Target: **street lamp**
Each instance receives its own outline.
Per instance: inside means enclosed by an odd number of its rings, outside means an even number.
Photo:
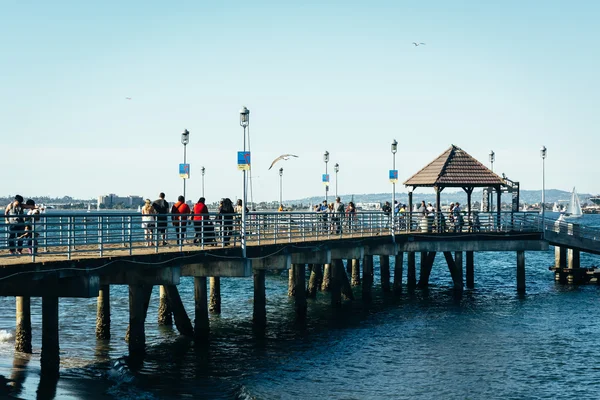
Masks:
[[[184,167],[185,169],[186,159],[186,149],[187,145],[189,142],[189,137],[190,133],[186,128],[181,134],[181,143],[183,144],[184,148],[184,157],[183,164],[184,162]],[[185,200],[186,192],[186,178],[184,175],[183,180],[183,196]]]
[[[491,165],[491,169],[492,173],[494,169],[493,165],[495,160],[495,154],[493,150],[490,150],[489,159]],[[493,212],[493,191],[490,198],[490,211]]]
[[[336,175],[335,192],[335,196],[337,199],[338,195],[338,179],[339,165],[337,162],[334,167],[334,170]]]
[[[247,197],[246,191],[247,182],[246,175],[246,171],[244,168],[243,173],[243,195],[242,216],[241,237],[242,257],[246,259],[246,239],[245,235],[246,227],[246,211]],[[246,152],[246,130],[249,125],[249,110],[244,106],[240,111],[240,124],[243,128],[244,133],[243,144],[243,151]]]
[[[282,205],[282,182],[283,172],[283,168],[280,168],[279,171],[280,180],[279,189],[279,201],[281,207]]]
[[[202,177],[202,197],[206,196],[205,195],[204,186],[205,188],[204,183],[205,169],[204,165],[201,169]]]
[[[545,235],[545,159],[547,155],[547,150],[545,146],[541,146],[540,153],[542,160],[542,214],[542,233],[544,237]]]
[[[323,156],[323,157],[325,164],[325,173],[327,176],[328,172],[327,166],[329,159],[329,152],[327,151],[326,150]],[[328,198],[329,182],[325,182],[325,196],[326,202],[328,205]]]
[[[392,236],[395,240],[394,236],[395,234],[395,180],[391,183],[393,183],[392,198],[392,214],[393,218],[392,231]],[[398,142],[394,139],[391,145],[391,150],[393,157],[393,168],[394,172],[396,170],[395,163]]]

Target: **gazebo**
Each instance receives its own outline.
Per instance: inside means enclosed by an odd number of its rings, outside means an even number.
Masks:
[[[452,146],[404,182],[405,186],[409,188],[409,210],[412,211],[413,205],[412,193],[418,187],[432,187],[436,193],[437,212],[441,212],[440,194],[445,188],[452,187],[462,188],[467,193],[467,211],[470,220],[471,212],[471,196],[475,187],[492,188],[497,192],[497,218],[500,219],[500,210],[502,186],[506,185],[505,180],[494,173],[479,161],[457,146]]]

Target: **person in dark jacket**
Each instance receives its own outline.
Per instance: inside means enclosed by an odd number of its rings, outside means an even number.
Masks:
[[[219,209],[219,213],[221,221],[222,227],[223,243],[225,247],[229,244],[233,228],[233,220],[235,211],[232,202],[229,198],[225,198],[220,208]]]

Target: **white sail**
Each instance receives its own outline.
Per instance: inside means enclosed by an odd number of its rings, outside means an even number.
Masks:
[[[580,217],[582,216],[582,212],[579,199],[574,186],[572,193],[570,201],[565,214],[566,217],[575,218]]]
[[[561,210],[561,209],[557,202],[555,202],[552,209],[553,212],[560,212]]]

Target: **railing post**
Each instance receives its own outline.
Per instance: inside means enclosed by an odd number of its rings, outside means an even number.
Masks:
[[[72,218],[74,217],[67,217],[67,256],[68,260],[71,260],[72,240],[73,231],[72,228]]]
[[[129,251],[129,255],[132,255],[132,241],[133,243],[132,236],[132,217],[131,215],[127,217],[128,219],[128,233]]]
[[[288,242],[291,243],[292,239],[292,233],[291,214],[288,214]]]
[[[61,245],[63,244],[63,240],[62,223],[62,217],[63,216],[59,217],[59,244]]]
[[[100,216],[98,218],[98,234],[99,250],[99,254],[101,258],[103,255],[103,218],[104,217]]]

